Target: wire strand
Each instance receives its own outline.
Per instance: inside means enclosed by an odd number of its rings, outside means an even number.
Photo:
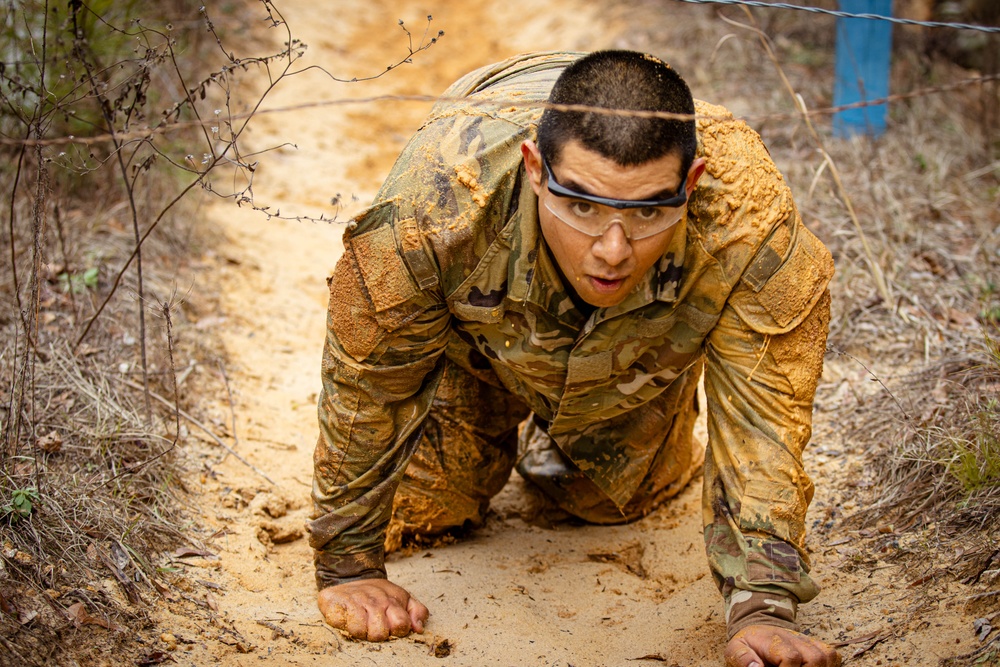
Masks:
[[[853,13],[816,7],[776,2],[765,2],[758,0],[676,0],[674,1],[692,4],[713,4],[796,10],[839,17],[888,21],[895,24],[910,25],[932,28],[946,28],[978,31],[988,33],[1000,33],[1000,27],[961,23],[929,21],[924,21],[867,13]]]
[[[381,95],[376,96],[304,103],[231,115],[232,120],[248,118],[252,116],[297,111],[306,109],[386,102],[415,102],[426,103],[453,102],[467,104],[470,108],[477,107],[517,108],[522,109],[534,108],[647,118],[661,118],[669,120],[714,120],[722,122],[784,120],[802,117],[800,113],[746,114],[738,117],[683,114],[666,112],[616,110],[585,105],[564,105],[545,102],[529,103],[512,98],[496,98],[488,100],[476,100],[471,98],[424,95]],[[810,109],[806,113],[810,116],[830,115],[841,111],[885,104],[958,89],[967,86],[1000,81],[1000,73],[964,79],[950,83],[843,105]],[[54,137],[43,139],[25,139],[0,136],[0,146],[22,146],[96,145],[112,139],[111,134],[98,134],[84,137],[76,136]],[[119,132],[116,136],[123,141],[144,140],[178,130],[201,126],[218,125],[218,120],[212,119],[203,121],[183,121],[127,132]]]

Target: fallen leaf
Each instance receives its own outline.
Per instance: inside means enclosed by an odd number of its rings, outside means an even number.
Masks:
[[[174,661],[173,657],[168,653],[163,651],[154,651],[145,657],[137,660],[136,665],[139,667],[145,667],[145,666],[158,664],[169,661]]]
[[[83,625],[97,625],[109,630],[118,631],[122,629],[111,621],[98,617],[92,616],[87,612],[83,603],[79,602],[70,606],[66,611],[69,615],[75,627],[79,627]]]
[[[179,598],[169,587],[156,579],[151,579],[152,582],[155,587],[165,599],[172,602],[176,602]]]
[[[973,624],[974,630],[980,642],[983,642],[988,635],[992,632],[993,628],[988,619],[986,618],[977,618]]]
[[[219,609],[218,604],[215,598],[211,592],[206,592],[206,601],[208,605],[211,610],[217,612]]]
[[[36,444],[41,450],[47,453],[55,453],[61,450],[63,442],[61,435],[55,430],[54,430],[38,439]]]
[[[13,604],[9,602],[3,595],[2,591],[0,591],[0,611],[6,614],[12,615],[16,614],[17,611]]]
[[[209,551],[191,548],[180,548],[172,553],[172,557],[177,558],[194,557],[217,558],[217,555]]]

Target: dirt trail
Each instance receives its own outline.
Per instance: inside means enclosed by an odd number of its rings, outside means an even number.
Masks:
[[[379,645],[349,642],[323,625],[316,609],[311,553],[304,538],[293,539],[308,517],[320,353],[324,334],[328,277],[341,251],[342,226],[274,220],[230,205],[213,205],[207,215],[229,238],[210,280],[223,293],[217,329],[228,355],[239,453],[276,482],[273,486],[231,456],[194,482],[206,535],[223,532],[205,543],[219,558],[181,559],[196,588],[188,592],[187,614],[174,604],[156,619],[159,631],[173,633],[180,642],[175,655],[180,664],[352,664],[407,665],[440,664],[440,656],[457,665],[559,664],[591,665],[646,664],[655,657],[680,666],[718,664],[725,635],[721,601],[707,572],[700,529],[700,480],[668,507],[631,526],[536,528],[517,519],[518,489],[515,483],[505,489],[486,528],[461,543],[391,558],[389,576],[428,605],[433,613],[425,634]],[[547,2],[544,14],[529,0],[494,3],[439,1],[417,7],[401,0],[340,1],[335,10],[304,0],[283,0],[279,6],[296,36],[309,46],[303,65],[321,65],[340,78],[370,75],[405,54],[405,37],[396,22],[402,18],[418,39],[428,13],[434,15],[431,31],[446,31],[440,43],[399,71],[367,84],[337,84],[315,69],[283,82],[270,106],[390,93],[436,93],[467,70],[526,50],[599,48],[614,44],[620,30],[588,2]],[[332,198],[340,197],[342,220],[368,203],[401,147],[426,112],[427,105],[382,102],[375,105],[326,107],[256,117],[252,140],[256,147],[288,142],[299,147],[265,154],[256,177],[258,202],[293,215],[335,214]],[[822,636],[832,638],[850,622],[825,618],[823,606],[805,610],[805,619]],[[822,602],[834,606],[851,600],[851,576],[843,575]],[[227,397],[215,396],[202,408],[228,422]],[[879,612],[852,615],[850,634],[861,635]],[[261,530],[289,542],[266,547],[257,536]],[[821,584],[833,578],[820,571]]]

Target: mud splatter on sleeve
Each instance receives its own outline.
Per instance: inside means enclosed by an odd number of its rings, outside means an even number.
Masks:
[[[352,579],[385,577],[383,543],[396,487],[413,452],[439,378],[440,359],[449,325],[448,312],[412,284],[393,245],[391,227],[385,226],[350,240],[330,282],[331,290],[327,337],[323,355],[322,372],[323,386],[319,402],[320,434],[314,455],[314,520],[309,524],[310,544],[315,550],[316,579],[319,589]]]
[[[708,560],[716,582],[725,599],[729,636],[752,623],[795,628],[796,604],[812,599],[819,591],[810,576],[804,546],[806,509],[813,496],[813,485],[802,466],[802,451],[810,439],[813,396],[821,371],[829,318],[829,292],[825,290],[834,270],[829,252],[801,222],[787,186],[755,133],[740,123],[698,127],[709,165],[703,199],[692,204],[696,216],[713,221],[703,239],[735,285],[718,322],[706,341],[706,374],[709,440],[706,456],[703,509]],[[768,233],[763,243],[751,240],[763,229]],[[720,111],[702,104],[698,112]]]
[[[319,401],[320,434],[314,456],[314,519],[310,524],[310,542],[315,550],[316,576],[320,588],[356,578],[385,577],[383,544],[393,496],[418,439],[441,375],[440,359],[453,322],[443,296],[466,279],[517,206],[516,189],[520,161],[519,142],[531,135],[540,110],[529,107],[511,110],[444,100],[438,104],[398,159],[378,194],[376,205],[358,217],[345,238],[345,252],[332,278],[328,330],[322,366],[323,389]],[[562,67],[579,57],[579,53],[526,55],[469,74],[445,92],[445,97],[470,96],[484,102],[516,92],[528,101],[543,100]]]

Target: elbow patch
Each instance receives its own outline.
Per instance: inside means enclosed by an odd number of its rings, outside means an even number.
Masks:
[[[756,332],[767,335],[785,334],[803,321],[823,295],[834,271],[832,257],[824,244],[795,217],[776,228],[767,241],[757,253],[742,277],[739,288],[730,296],[730,303],[744,321]]]

